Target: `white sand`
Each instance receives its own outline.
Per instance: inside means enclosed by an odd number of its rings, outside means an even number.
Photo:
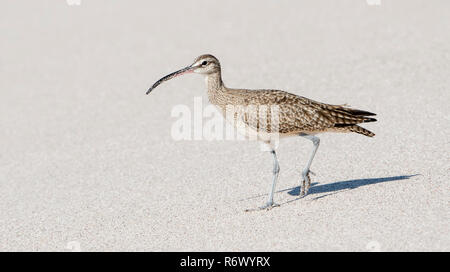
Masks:
[[[6,1],[0,8],[0,250],[37,250],[66,251],[70,248],[89,251],[112,250],[208,250],[294,251],[313,250],[450,251],[449,219],[450,111],[450,1],[381,1],[381,6],[370,6],[364,0],[295,2],[299,1],[228,1],[221,6],[210,1],[185,1],[151,4],[147,1],[81,1],[81,6],[68,6],[65,1]],[[225,141],[173,141],[169,132],[175,119],[170,116],[172,107],[179,104],[193,105],[193,96],[206,96],[204,81],[199,75],[188,75],[161,85],[149,96],[143,95],[147,88],[162,76],[186,65],[202,53],[212,53],[221,60],[224,80],[228,87],[278,88],[324,102],[336,104],[344,103],[378,113],[378,122],[364,126],[377,134],[374,139],[354,134],[324,134],[312,168],[317,174],[309,195],[302,200],[297,197],[300,175],[312,147],[310,142],[301,138],[284,140],[279,149],[281,172],[275,201],[283,205],[270,211],[245,213],[245,209],[258,207],[264,203],[270,188],[272,159],[270,154],[261,152],[256,143]]]

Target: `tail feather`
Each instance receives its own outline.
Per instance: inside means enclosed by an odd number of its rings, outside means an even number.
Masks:
[[[357,125],[363,123],[374,122],[378,120],[374,118],[368,116],[376,116],[376,114],[371,112],[352,108],[347,105],[342,105],[320,104],[319,106],[323,109],[322,113],[322,117],[332,123],[332,126],[339,131],[344,131],[353,132],[364,135],[370,137],[376,136],[375,134],[368,130]]]
[[[376,116],[376,114],[371,112],[355,109],[342,107],[342,108],[339,109],[345,112],[349,113],[353,115],[362,116]]]
[[[354,126],[349,126],[348,129],[349,131],[364,135],[370,137],[372,137],[376,135],[372,132],[364,128],[357,125],[352,125]]]
[[[355,125],[360,123],[373,122],[377,121],[376,119],[368,116],[375,116],[376,114],[371,112],[340,106],[342,105],[324,105],[326,111],[326,115],[328,115],[330,120],[331,120],[338,126],[343,125],[341,126],[346,126]]]

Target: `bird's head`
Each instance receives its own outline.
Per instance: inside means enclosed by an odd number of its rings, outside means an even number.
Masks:
[[[196,58],[194,62],[191,66],[196,68],[193,69],[195,73],[206,74],[210,74],[218,72],[220,72],[220,64],[217,58],[211,55],[207,54],[206,55],[202,55]]]
[[[155,88],[163,82],[184,74],[191,73],[197,73],[207,75],[220,72],[220,64],[217,58],[209,54],[205,54],[200,56],[196,58],[192,64],[184,68],[165,76],[153,84],[146,93],[148,94]]]

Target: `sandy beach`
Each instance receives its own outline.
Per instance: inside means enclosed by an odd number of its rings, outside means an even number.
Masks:
[[[450,1],[365,0],[273,1],[135,1],[52,1],[4,1],[0,10],[0,251],[450,251]],[[275,200],[280,206],[268,211],[244,212],[264,204],[271,186],[272,157],[254,142],[238,141],[174,140],[170,132],[176,119],[170,113],[177,104],[193,108],[195,98],[201,98],[204,105],[208,105],[205,83],[201,75],[186,75],[164,83],[146,97],[145,92],[158,78],[192,63],[195,57],[206,53],[213,54],[221,61],[223,81],[230,87],[279,89],[329,104],[344,104],[377,113],[378,122],[362,125],[376,134],[374,139],[356,134],[322,134],[320,146],[311,168],[315,173],[309,194],[303,198],[298,197],[301,174],[312,148],[311,142],[299,137],[282,140],[277,151],[281,168]]]

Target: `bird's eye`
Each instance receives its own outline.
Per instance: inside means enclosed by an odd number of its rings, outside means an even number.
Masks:
[[[203,66],[207,65],[209,63],[206,61],[204,61],[200,64]]]

